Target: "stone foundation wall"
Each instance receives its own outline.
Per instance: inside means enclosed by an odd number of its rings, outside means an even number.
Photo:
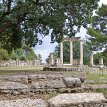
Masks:
[[[3,67],[8,66],[10,67],[11,65],[11,67],[16,66],[22,67],[25,66],[34,66],[41,65],[41,61],[39,60],[26,61],[28,62],[25,61],[17,60],[13,60],[11,61],[7,61],[3,63],[0,63],[0,66],[5,66]]]
[[[43,71],[74,71],[78,72],[91,71],[98,71],[99,70],[98,66],[97,68],[91,67],[45,67],[44,66]]]
[[[18,94],[26,94],[30,92],[35,92],[33,93],[39,92],[46,93],[55,91],[60,93],[67,92],[73,92],[75,90],[81,90],[81,85],[84,79],[82,78],[73,78],[70,76],[71,77],[66,77],[62,75],[43,75],[41,74],[37,75],[33,74],[35,75],[31,75],[25,76],[27,75],[12,76],[8,76],[0,77],[0,93]]]

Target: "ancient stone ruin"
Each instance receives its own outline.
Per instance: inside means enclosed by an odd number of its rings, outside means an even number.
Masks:
[[[107,107],[107,101],[101,93],[77,93],[75,94],[61,94],[55,97],[48,100],[49,106],[50,107]]]
[[[55,76],[57,75],[44,75],[40,74],[38,75],[34,74],[36,75],[26,75],[10,76],[6,76],[0,77],[0,93],[3,94],[17,94],[15,95],[22,94],[28,94],[30,92],[39,93],[37,92],[41,93],[58,92],[60,93],[65,92],[70,92],[74,89],[77,88],[81,88],[82,83],[84,78],[82,80],[82,76],[81,78],[78,78],[74,77],[76,78],[69,76],[59,75]]]
[[[57,96],[52,98],[47,101],[40,99],[31,99],[29,98],[14,100],[0,101],[0,107],[107,107],[107,101],[101,93],[78,93],[74,94],[61,94]]]
[[[90,61],[90,65],[84,65],[83,62],[83,42],[80,37],[75,37],[71,38],[65,37],[67,38],[64,38],[62,42],[60,44],[60,58],[54,58],[53,54],[51,54],[50,65],[51,66],[45,66],[43,70],[46,71],[96,71],[102,69],[100,68],[104,69],[105,68],[103,62],[103,58],[99,58],[99,65],[94,65],[93,57],[94,53],[92,51],[90,54],[90,59],[89,57]],[[64,64],[63,57],[64,57],[63,54],[64,50],[63,49],[63,42],[66,41],[70,43],[70,64]],[[77,42],[76,41],[80,43],[80,59],[73,59],[73,42]]]

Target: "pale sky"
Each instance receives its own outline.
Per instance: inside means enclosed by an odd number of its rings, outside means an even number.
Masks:
[[[36,54],[41,54],[42,56],[43,61],[42,62],[44,63],[46,58],[48,57],[50,53],[54,51],[55,47],[56,45],[57,47],[57,43],[55,43],[51,44],[50,41],[50,36],[46,36],[43,40],[43,44],[41,45],[36,45],[35,48],[33,48]],[[85,38],[86,34],[86,29],[85,29],[82,27],[79,34],[78,32],[76,35],[77,36],[81,36],[82,39]],[[104,4],[107,4],[107,0],[100,0],[99,4],[101,7],[102,3]]]

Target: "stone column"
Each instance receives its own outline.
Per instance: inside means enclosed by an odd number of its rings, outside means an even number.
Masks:
[[[73,42],[71,40],[70,45],[70,64],[73,65]]]
[[[20,65],[19,64],[19,60],[17,58],[16,60],[16,66]]]
[[[84,42],[80,41],[80,65],[83,65],[83,43]]]
[[[60,57],[61,63],[63,66],[63,42],[61,42],[60,45]]]
[[[104,65],[103,62],[103,58],[100,58],[99,61],[99,65]]]
[[[54,62],[54,57],[52,53],[51,56],[51,65],[52,67],[55,63]]]
[[[93,52],[91,52],[90,57],[90,65],[93,66],[94,65],[93,58]]]

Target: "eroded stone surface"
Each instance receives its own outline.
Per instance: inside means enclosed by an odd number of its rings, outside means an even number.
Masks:
[[[65,88],[66,87],[62,80],[46,80],[48,81],[43,81],[33,82],[32,85],[35,89],[42,89],[40,88],[45,89],[52,89]]]
[[[59,94],[59,95],[48,100],[49,106],[50,107],[69,107],[75,105],[77,107],[79,106],[77,105],[82,105],[86,104],[86,106],[84,107],[101,107],[99,106],[94,106],[99,104],[104,107],[107,107],[107,103],[106,102],[106,106],[103,106],[102,101],[105,101],[106,100],[103,95],[104,94],[98,93],[77,93],[75,94]]]
[[[68,88],[73,88],[82,86],[81,85],[81,80],[78,78],[67,77],[63,77],[63,80],[65,84]]]
[[[10,89],[25,89],[29,88],[28,85],[23,84],[16,82],[11,82],[7,81],[9,82],[0,82],[0,90],[1,90],[5,89],[3,90]]]
[[[44,100],[40,99],[33,99],[28,98],[24,99],[12,100],[4,101],[0,101],[0,107],[47,107],[47,104]]]
[[[81,87],[81,82],[80,78],[75,78],[67,76],[65,78],[64,75],[61,75],[57,74],[59,75],[51,74],[46,75],[44,74],[35,74],[33,75],[20,75],[10,76],[6,76],[0,77],[0,92],[2,93],[6,93],[7,95],[7,93],[15,95],[20,94],[27,94],[29,92],[38,92],[42,93],[43,91],[43,93],[48,91],[49,90],[53,91],[55,90],[59,92],[71,92],[71,89],[67,89],[70,88],[74,88]]]
[[[12,76],[4,77],[4,80],[14,82],[18,82],[23,84],[27,84],[28,82],[28,76],[22,75],[23,76],[20,75],[18,76]]]

